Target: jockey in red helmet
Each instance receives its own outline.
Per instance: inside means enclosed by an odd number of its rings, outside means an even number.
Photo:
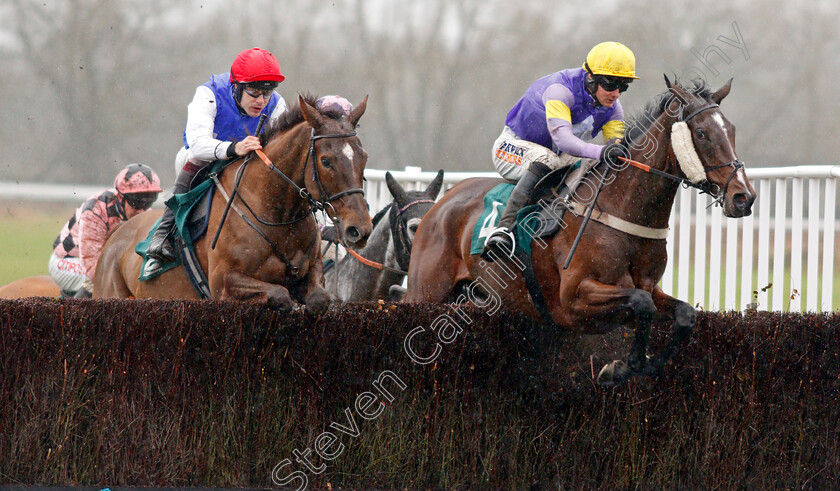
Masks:
[[[133,163],[122,169],[115,179],[113,188],[107,189],[88,198],[74,213],[65,225],[53,244],[54,249],[49,262],[49,271],[51,276],[61,289],[63,296],[89,297],[92,291],[92,280],[101,251],[108,234],[120,223],[133,217],[150,208],[162,190],[159,177],[149,166]]]
[[[193,100],[189,105],[186,126],[183,136],[184,147],[177,154],[175,163],[177,175],[172,194],[182,194],[189,190],[192,179],[200,169],[215,160],[236,158],[247,155],[251,151],[262,148],[258,136],[254,135],[261,115],[267,115],[270,123],[286,110],[286,101],[274,90],[284,79],[278,61],[270,52],[259,48],[251,48],[240,53],[233,62],[229,73],[213,75],[209,81],[197,88]],[[147,250],[147,255],[161,261],[172,261],[176,256],[169,237],[174,225],[174,214],[167,208]]]

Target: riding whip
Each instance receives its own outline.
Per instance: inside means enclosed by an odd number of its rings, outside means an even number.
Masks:
[[[570,262],[581,239],[584,231],[589,221],[595,206],[595,204],[605,182],[607,174],[609,173],[609,165],[602,176],[594,198],[593,199],[591,204],[588,209],[577,235],[569,252],[563,267],[564,270],[568,269]]]

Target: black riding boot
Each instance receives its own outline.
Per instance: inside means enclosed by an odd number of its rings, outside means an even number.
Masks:
[[[514,252],[515,244],[514,236],[512,231],[518,211],[529,201],[532,192],[541,178],[545,176],[550,170],[546,165],[535,162],[530,166],[528,171],[517,183],[512,191],[497,227],[486,240],[481,256],[485,261],[494,262],[494,256],[488,253],[493,249],[497,257],[507,256],[512,257]]]
[[[161,221],[152,238],[146,252],[146,255],[162,262],[173,262],[176,258],[176,253],[172,239],[175,227],[175,219],[174,212],[166,206]],[[195,172],[190,172],[191,167],[188,162],[180,172],[173,186],[173,195],[185,193],[189,191],[191,182],[196,173],[199,168],[195,168]]]
[[[75,293],[74,298],[90,298],[92,297],[92,293],[86,289],[87,288],[82,287]]]

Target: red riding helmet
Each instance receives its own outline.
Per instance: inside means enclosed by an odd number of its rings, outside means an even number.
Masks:
[[[119,172],[114,182],[114,188],[122,195],[138,193],[157,193],[162,192],[159,176],[147,165],[136,163],[131,163]]]
[[[235,59],[231,67],[230,78],[231,83],[247,83],[261,81],[282,82],[285,78],[281,73],[280,65],[276,58],[268,51],[256,47],[241,52]]]

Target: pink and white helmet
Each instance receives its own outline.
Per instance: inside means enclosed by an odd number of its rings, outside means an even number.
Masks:
[[[315,106],[319,111],[324,112],[328,110],[340,112],[344,112],[348,116],[354,107],[347,99],[334,95],[322,96],[316,101]]]
[[[121,195],[137,193],[157,193],[162,192],[159,176],[147,165],[136,163],[132,163],[122,169],[115,179],[114,183],[114,187]]]

